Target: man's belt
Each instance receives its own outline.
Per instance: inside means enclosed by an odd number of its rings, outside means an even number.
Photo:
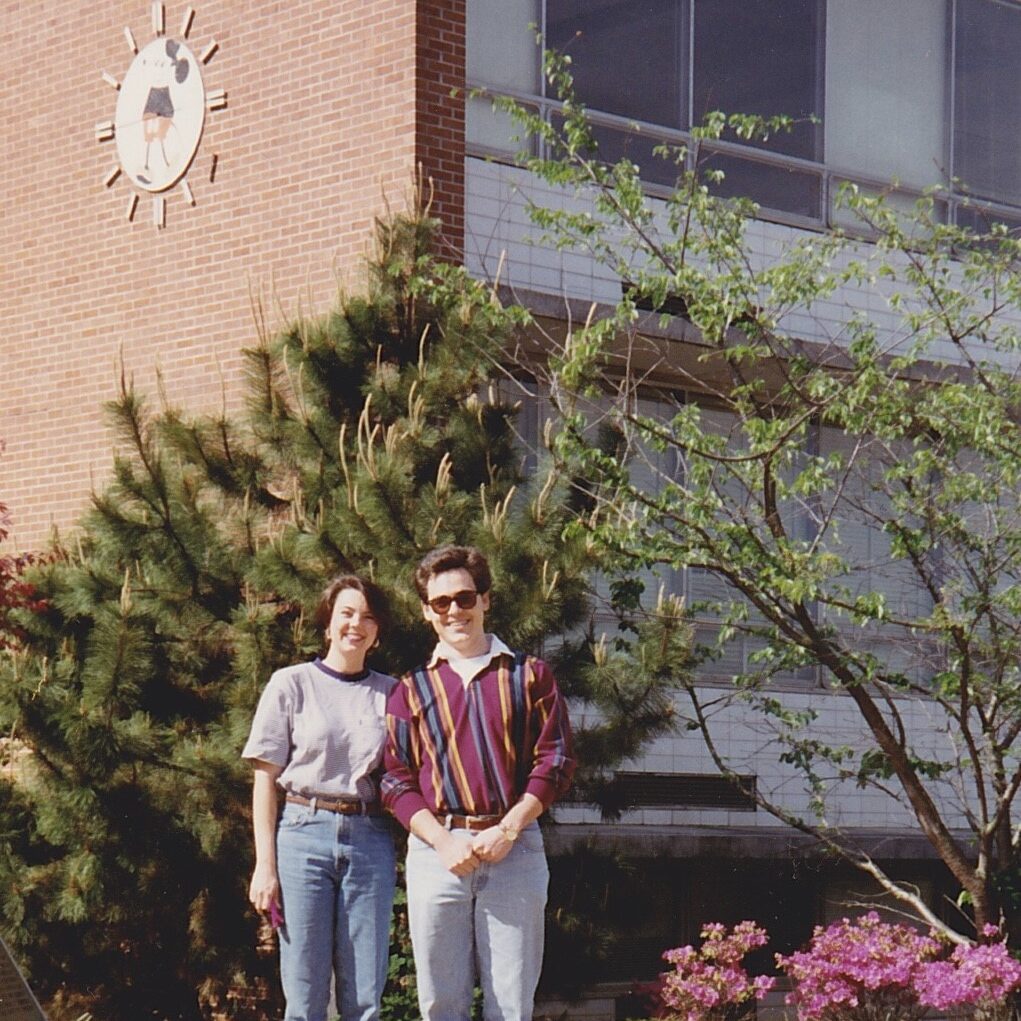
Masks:
[[[339,799],[319,796],[308,798],[296,794],[288,793],[285,798],[287,802],[346,815],[364,815],[377,816],[382,813],[378,802],[367,803],[356,799]]]
[[[468,815],[435,813],[437,820],[447,829],[464,829],[470,832],[479,832],[498,824],[502,820],[502,815]]]

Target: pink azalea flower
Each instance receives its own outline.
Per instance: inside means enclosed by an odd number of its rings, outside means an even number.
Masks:
[[[657,1016],[672,1021],[721,1021],[730,1016],[733,1008],[765,996],[773,986],[775,980],[764,975],[751,979],[741,962],[748,952],[764,945],[768,940],[767,933],[753,922],[745,921],[730,929],[718,922],[705,925],[701,933],[703,942],[699,949],[688,946],[667,950],[662,956],[675,970],[661,974]]]

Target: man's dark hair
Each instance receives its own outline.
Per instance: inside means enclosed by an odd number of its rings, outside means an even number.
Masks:
[[[345,589],[354,589],[362,594],[378,626],[378,637],[381,642],[390,631],[392,624],[392,616],[388,598],[381,588],[374,583],[353,574],[343,574],[332,579],[323,591],[315,612],[315,623],[323,631],[328,629],[337,597]]]
[[[434,550],[425,556],[414,572],[414,584],[421,601],[425,604],[427,600],[429,580],[439,574],[452,570],[465,569],[471,576],[476,589],[481,594],[489,593],[492,585],[492,578],[488,562],[483,554],[474,547],[447,545]]]

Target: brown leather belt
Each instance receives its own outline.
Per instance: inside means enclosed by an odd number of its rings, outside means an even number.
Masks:
[[[437,820],[447,829],[465,829],[471,832],[479,832],[498,824],[503,817],[499,815],[468,815],[435,813]]]
[[[316,810],[320,809],[346,815],[369,815],[374,816],[382,814],[378,802],[367,803],[354,799],[337,799],[325,797],[306,798],[300,795],[288,793],[284,799],[288,802],[304,806],[313,806]]]

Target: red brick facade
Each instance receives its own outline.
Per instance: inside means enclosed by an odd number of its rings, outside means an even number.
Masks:
[[[432,213],[441,219],[444,226],[443,239],[449,252],[460,258],[463,253],[464,215],[465,107],[462,94],[465,78],[465,0],[420,0],[416,49],[417,79],[415,137],[416,150],[425,175],[433,181]],[[451,97],[454,90],[458,90],[458,97]]]
[[[228,107],[208,114],[203,141],[188,176],[197,204],[191,208],[176,189],[168,194],[165,230],[152,226],[150,197],[142,195],[133,223],[124,218],[132,188],[123,175],[108,187],[102,182],[116,162],[114,145],[94,141],[94,124],[112,118],[117,93],[100,78],[104,70],[120,79],[133,59],[122,30],[129,25],[140,47],[151,38],[150,4],[144,0],[111,0],[97,5],[68,0],[38,0],[0,14],[0,42],[7,72],[1,120],[4,163],[0,194],[0,435],[8,444],[0,463],[0,498],[15,514],[15,544],[26,549],[42,542],[51,523],[68,525],[83,509],[92,478],[101,479],[109,465],[111,439],[102,420],[102,403],[115,395],[118,359],[155,400],[155,369],[161,368],[169,400],[198,410],[238,398],[241,349],[255,341],[251,295],[263,296],[273,326],[277,304],[288,314],[327,306],[342,281],[355,282],[377,212],[407,202],[417,166],[435,179],[434,211],[446,219],[446,243],[459,250],[463,228],[463,99],[450,97],[464,77],[464,0],[250,0],[197,0],[188,42],[197,54],[214,38],[220,47],[202,70],[206,88],[227,90]],[[166,33],[177,36],[188,4],[166,3]]]

